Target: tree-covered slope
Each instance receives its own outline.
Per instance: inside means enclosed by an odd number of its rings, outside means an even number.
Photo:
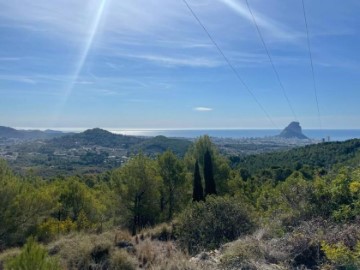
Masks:
[[[167,150],[170,150],[176,154],[180,156],[184,156],[189,147],[190,147],[191,143],[189,140],[184,139],[170,138],[163,136],[156,136],[156,137],[145,140],[139,144],[134,146],[133,148],[134,152],[138,152],[141,151],[147,154],[151,155],[164,152]]]
[[[267,153],[263,154],[246,156],[239,159],[238,164],[240,167],[248,169],[252,173],[273,167],[286,167],[291,169],[295,169],[300,166],[307,165],[311,167],[323,167],[327,168],[337,164],[349,161],[355,157],[359,153],[360,145],[360,139],[354,139],[343,142],[330,142],[311,145],[280,152]]]
[[[81,133],[65,136],[60,138],[56,138],[48,142],[47,145],[50,146],[65,148],[65,149],[72,148],[76,148],[80,146],[94,146],[111,147],[115,148],[118,147],[122,147],[126,148],[130,145],[138,143],[145,140],[137,137],[114,134],[110,132],[97,128],[93,128],[95,129],[90,129],[85,131]]]
[[[2,126],[0,126],[0,138],[12,139],[27,140],[49,139],[51,139],[56,137],[60,137],[65,135],[65,133],[59,131],[47,130],[43,131],[39,130],[18,130],[13,128]]]

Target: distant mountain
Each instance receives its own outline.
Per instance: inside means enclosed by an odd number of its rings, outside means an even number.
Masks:
[[[291,122],[278,136],[278,137],[288,139],[294,139],[292,138],[301,139],[309,139],[302,133],[302,129],[299,122]]]
[[[53,130],[49,129],[47,129],[43,132],[50,134],[65,134],[61,131]]]
[[[51,145],[55,147],[67,149],[73,148],[77,148],[80,146],[98,146],[114,148],[120,147],[127,148],[131,145],[139,143],[143,141],[143,139],[137,137],[114,134],[108,131],[98,128],[93,128],[95,129],[90,129],[83,132],[56,138],[48,142],[48,145]]]
[[[20,131],[17,130],[9,127],[0,126],[0,137],[7,138],[18,138],[23,136]]]
[[[0,126],[0,138],[13,139],[28,140],[47,139],[51,139],[56,137],[63,136],[67,134],[60,131],[48,130],[44,131],[36,130],[18,130],[13,128],[2,126]]]
[[[142,152],[146,154],[154,154],[161,153],[169,149],[175,153],[180,155],[184,155],[191,143],[189,140],[183,139],[168,138],[163,136],[151,137],[148,138],[131,136],[116,134],[110,132],[99,128],[93,128],[80,133],[61,137],[48,141],[46,147],[60,148],[65,149],[78,148],[84,146],[88,147],[91,146],[98,146],[112,148],[120,148],[129,150],[129,152]]]

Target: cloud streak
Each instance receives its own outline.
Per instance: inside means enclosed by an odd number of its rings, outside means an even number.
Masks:
[[[36,84],[37,82],[38,81],[34,79],[26,76],[18,75],[0,75],[0,80],[7,81],[17,82],[29,84]]]
[[[22,59],[18,57],[0,57],[0,63],[2,61],[6,62],[11,61],[19,61]]]
[[[213,111],[213,108],[205,107],[196,107],[192,109],[199,112],[206,112]]]
[[[257,24],[262,28],[263,28],[269,32],[275,37],[279,39],[291,40],[295,39],[300,36],[297,32],[288,30],[283,26],[275,22],[271,19],[253,10],[253,13],[256,18]],[[252,17],[246,5],[234,0],[217,0],[224,4],[232,10],[243,18],[247,20],[248,22],[253,23]]]
[[[124,54],[119,56],[139,59],[155,63],[164,66],[169,67],[173,67],[177,66],[182,67],[202,67],[211,68],[218,67],[224,64],[220,61],[208,57],[204,57],[174,56],[168,56],[152,54],[143,54]]]

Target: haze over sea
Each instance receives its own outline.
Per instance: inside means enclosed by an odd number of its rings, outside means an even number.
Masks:
[[[260,138],[278,135],[282,130],[268,129],[212,129],[188,130],[184,129],[180,130],[176,129],[172,130],[143,130],[129,129],[125,130],[109,129],[109,131],[119,134],[141,136],[154,136],[163,135],[169,137],[174,137],[195,138],[206,134],[212,137],[227,138]],[[342,141],[355,138],[360,138],[360,129],[348,130],[320,130],[310,129],[308,130],[303,130],[304,134],[311,139],[321,140],[322,138],[326,138],[329,136],[331,141]]]
[[[134,136],[147,136],[151,137],[161,135],[168,137],[195,138],[204,135],[208,135],[212,137],[225,138],[232,138],[236,139],[245,138],[261,138],[275,136],[280,134],[281,130],[273,129],[137,129],[115,128],[101,128],[113,133]],[[360,138],[360,129],[304,129],[303,132],[308,138],[317,140],[326,139],[329,137],[330,141],[343,141],[356,138]],[[32,130],[36,129],[41,130],[51,129],[66,132],[82,132],[91,128],[76,128],[72,127],[64,128],[35,128],[17,127],[17,129],[21,129]]]

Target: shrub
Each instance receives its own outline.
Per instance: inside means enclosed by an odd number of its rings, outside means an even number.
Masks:
[[[122,250],[117,250],[119,251],[114,252],[111,257],[111,261],[110,265],[111,265],[110,269],[115,270],[135,270],[136,268],[137,263],[135,258],[131,257],[126,251]]]
[[[77,228],[76,227],[76,223],[75,223],[68,217],[65,221],[60,221],[56,220],[58,219],[50,218],[38,225],[36,233],[37,236],[40,241],[50,241],[54,239],[57,235],[69,233]]]
[[[0,269],[3,270],[4,268],[5,262],[6,262],[10,259],[20,254],[21,250],[18,248],[9,248],[11,249],[4,250],[0,252]]]
[[[10,270],[31,270],[35,269],[40,270],[55,270],[60,269],[59,262],[49,256],[45,248],[38,244],[33,238],[29,238],[23,248],[20,254],[8,260],[5,264],[5,269]]]
[[[359,269],[360,265],[360,243],[357,244],[354,250],[352,250],[348,247],[342,243],[330,244],[329,244],[324,241],[323,240],[321,247],[325,254],[328,259],[339,267],[341,267],[347,270],[352,270]]]
[[[109,267],[110,257],[113,250],[113,234],[105,233],[99,235],[93,234],[74,233],[62,237],[57,241],[50,244],[49,249],[51,254],[56,254],[59,258],[63,266],[67,269],[77,269],[81,270],[98,269],[108,269]]]
[[[172,242],[168,242],[146,239],[140,242],[136,247],[136,254],[140,269],[157,270],[194,270],[199,268],[193,268],[195,267],[194,263],[190,262],[188,257],[178,249],[177,245]]]
[[[90,228],[91,226],[91,224],[86,215],[84,211],[82,210],[81,210],[78,217],[77,222],[76,221],[77,228],[79,231],[82,230],[86,230]]]
[[[141,231],[139,234],[144,236],[145,238],[149,238],[152,240],[166,241],[175,240],[175,237],[173,229],[173,225],[169,223],[169,224],[166,223],[162,223],[152,228],[148,228]]]
[[[237,238],[241,235],[247,233],[253,229],[254,225],[251,219],[247,206],[232,198],[226,197],[212,197],[208,197],[206,202],[202,202],[194,203],[179,216],[176,226],[176,232],[180,245],[190,253],[193,254],[204,249],[213,249],[226,242],[231,241]]]

